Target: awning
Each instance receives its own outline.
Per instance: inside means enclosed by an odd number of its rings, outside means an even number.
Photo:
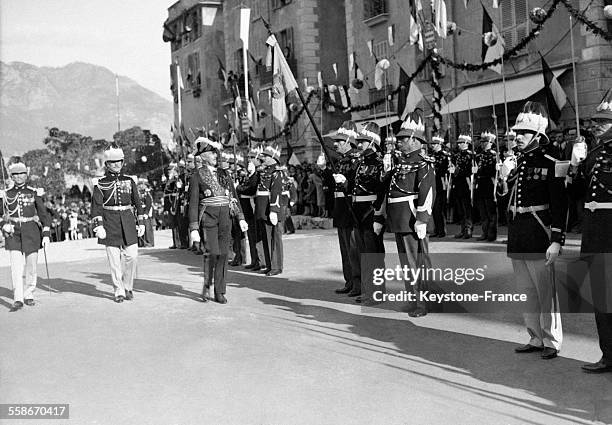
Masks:
[[[373,122],[377,124],[381,129],[400,120],[400,118],[395,114],[388,117],[384,116],[376,118],[371,117],[359,120],[360,121],[355,121],[356,126],[358,131],[362,131],[361,130],[366,122]],[[331,137],[336,134],[335,130],[328,133],[322,136],[324,137]]]
[[[485,107],[490,107],[495,101],[495,104],[503,104],[504,100],[504,93],[502,80],[494,83],[484,84],[466,89],[444,107],[441,110],[442,114],[447,114]],[[518,101],[522,101],[544,88],[544,80],[541,73],[532,74],[532,75],[511,79],[506,79],[506,100],[508,103]],[[558,69],[553,71],[555,77],[559,77],[567,69]]]

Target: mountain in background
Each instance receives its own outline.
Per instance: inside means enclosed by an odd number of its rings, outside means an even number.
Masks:
[[[0,148],[5,155],[19,154],[32,149],[43,148],[42,140],[47,134],[45,127],[54,127],[88,136],[110,140],[117,129],[117,112],[115,74],[103,67],[85,63],[75,62],[59,68],[35,66],[20,62],[0,63]],[[164,141],[170,138],[170,126],[173,121],[173,107],[172,102],[145,88],[129,78],[119,76],[121,129],[126,129],[135,126],[150,130]]]

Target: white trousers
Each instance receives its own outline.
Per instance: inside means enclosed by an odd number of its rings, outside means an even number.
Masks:
[[[111,276],[114,288],[114,293],[115,297],[121,296],[125,296],[125,291],[133,291],[133,282],[136,275],[138,251],[137,243],[124,247],[107,246],[106,251],[110,266],[111,272]]]
[[[530,338],[529,345],[549,347],[560,350],[562,342],[562,330],[561,317],[557,295],[551,280],[549,267],[545,266],[545,260],[523,260],[511,259],[517,281],[517,292],[527,294],[527,309],[523,316]]]
[[[19,250],[9,250],[11,266],[12,283],[14,294],[14,302],[18,301],[22,302],[26,299],[33,299],[35,289],[37,282],[37,262],[38,252],[29,253],[27,256]]]

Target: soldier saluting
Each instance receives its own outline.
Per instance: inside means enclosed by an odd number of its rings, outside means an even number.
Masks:
[[[200,229],[202,233],[204,249],[203,264],[204,284],[202,292],[202,301],[207,302],[210,298],[210,288],[214,282],[215,293],[214,300],[221,304],[227,304],[225,279],[226,275],[232,217],[234,214],[238,216],[241,230],[245,232],[248,228],[237,199],[234,184],[228,172],[218,166],[218,155],[222,147],[221,143],[200,136],[196,141],[197,151],[196,156],[202,156],[203,166],[193,173],[190,180],[189,205],[189,226],[192,242],[200,242]]]
[[[593,131],[596,140],[587,155],[585,142],[575,143],[572,150],[570,175],[574,176],[572,184],[586,190],[586,199],[582,232],[581,254],[589,265],[591,289],[593,297],[596,323],[602,357],[598,362],[583,365],[582,369],[588,373],[597,373],[612,372],[612,267],[612,209],[612,90],[609,90],[591,118]]]
[[[548,143],[545,131],[548,125],[548,119],[542,105],[536,102],[527,102],[516,120],[516,125],[512,128],[516,133],[516,141],[519,152],[515,162],[510,158],[505,160],[501,170],[502,176],[510,173],[508,179],[513,185],[509,200],[509,216],[507,254],[511,258],[518,289],[528,297],[527,310],[524,314],[524,319],[530,338],[528,343],[515,349],[517,353],[540,351],[542,359],[551,359],[556,357],[562,342],[562,328],[553,271],[554,263],[565,240],[565,227],[567,208],[567,199],[565,187],[565,176],[556,172],[556,159],[548,154],[543,145]]]
[[[98,243],[106,246],[106,251],[111,271],[111,276],[114,288],[115,302],[121,303],[125,300],[133,300],[133,282],[136,274],[138,251],[138,238],[143,236],[145,231],[143,210],[136,182],[121,172],[124,164],[124,154],[122,149],[113,144],[104,151],[106,173],[104,177],[100,178],[94,188],[92,198],[91,213],[93,225],[93,230],[98,239]],[[134,214],[136,210],[137,222]]]
[[[28,174],[27,166],[21,162],[17,162],[8,167],[14,186],[4,192],[0,210],[2,214],[0,225],[6,240],[5,249],[9,251],[10,256],[14,303],[9,312],[15,312],[22,308],[24,303],[29,306],[35,306],[34,293],[37,282],[37,273],[36,269],[39,249],[48,246],[50,242],[50,217],[37,190],[26,185]]]

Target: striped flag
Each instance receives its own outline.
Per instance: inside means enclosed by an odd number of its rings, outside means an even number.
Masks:
[[[553,122],[558,123],[563,108],[567,102],[567,95],[542,55],[540,55],[541,57],[542,70],[544,82],[544,88],[546,96],[546,102],[549,115]]]
[[[298,85],[294,77],[275,36],[271,34],[265,43],[274,50],[273,78],[272,99],[272,111],[274,118],[284,125],[287,118],[286,96],[298,88]]]

